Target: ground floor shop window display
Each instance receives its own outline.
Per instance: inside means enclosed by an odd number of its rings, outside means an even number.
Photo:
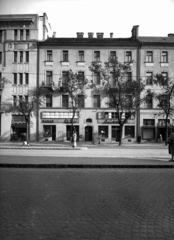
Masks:
[[[105,141],[106,138],[108,138],[108,126],[98,126],[98,133],[101,139],[101,141]]]

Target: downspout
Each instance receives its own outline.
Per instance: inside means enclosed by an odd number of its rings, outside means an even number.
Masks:
[[[39,42],[37,42],[37,90],[39,87],[39,74],[40,70],[39,66],[40,58],[40,51]],[[38,101],[37,101],[36,120],[36,141],[39,142],[39,106]]]
[[[141,44],[140,41],[137,49],[137,69],[136,73],[137,77],[137,81],[140,85],[140,76],[141,68],[140,70],[141,66]],[[136,134],[137,132],[136,138],[137,136],[136,140],[140,134],[141,137],[140,124],[140,106],[137,110],[136,119]],[[138,96],[139,98],[140,101],[140,96]]]

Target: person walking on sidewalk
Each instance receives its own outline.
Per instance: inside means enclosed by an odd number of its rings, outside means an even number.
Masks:
[[[174,161],[174,133],[173,131],[168,141],[169,147],[169,154],[171,154],[171,160],[169,161]]]

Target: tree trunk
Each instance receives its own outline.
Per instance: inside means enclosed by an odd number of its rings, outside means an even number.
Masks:
[[[165,125],[165,145],[167,145],[168,139],[168,129],[167,120],[166,118]]]
[[[123,125],[120,125],[120,129],[119,142],[119,146],[123,145],[122,144],[122,135]]]

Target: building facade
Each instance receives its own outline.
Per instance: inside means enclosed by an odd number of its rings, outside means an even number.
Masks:
[[[51,35],[51,28],[48,19],[47,15],[44,13],[40,15],[36,14],[12,15],[0,15],[0,79],[5,78],[10,82],[6,85],[0,88],[0,94],[1,105],[0,114],[0,140],[11,140],[9,139],[18,140],[20,137],[21,133],[26,132],[26,124],[24,119],[22,115],[13,113],[14,114],[5,114],[5,108],[10,104],[15,104],[16,100],[22,98],[27,100],[30,95],[30,90],[37,86],[37,42],[40,40],[45,40],[50,33]],[[36,118],[31,118],[32,124],[30,131],[31,135],[31,140],[36,140]]]

